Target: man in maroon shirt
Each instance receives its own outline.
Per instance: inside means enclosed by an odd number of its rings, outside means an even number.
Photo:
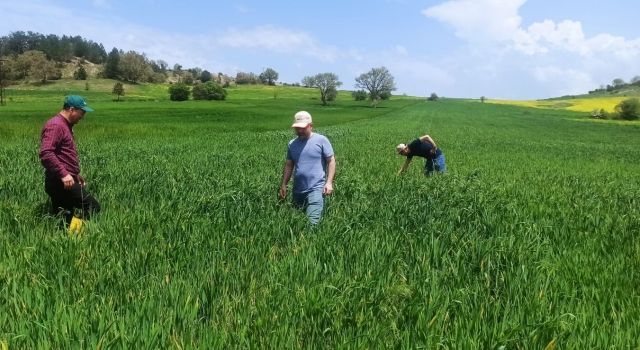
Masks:
[[[88,219],[92,213],[100,212],[100,206],[96,199],[86,190],[84,177],[80,176],[80,169],[77,151],[73,136],[72,128],[84,117],[85,113],[93,111],[81,96],[71,95],[65,98],[62,110],[55,116],[47,121],[42,130],[40,150],[39,154],[41,162],[45,169],[45,189],[52,201],[52,213],[57,214],[62,212],[65,220],[68,224],[76,208],[82,209],[82,219]]]

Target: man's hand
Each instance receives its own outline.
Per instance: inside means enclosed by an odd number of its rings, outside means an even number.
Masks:
[[[434,155],[436,154],[437,148],[438,147],[432,147],[430,151],[431,154]]]
[[[287,188],[286,186],[282,186],[279,188],[278,195],[279,199],[284,200],[286,198],[287,192]]]
[[[65,176],[60,180],[63,182],[63,185],[66,190],[70,190],[75,183],[73,177],[69,174]]]
[[[327,195],[331,195],[333,192],[333,187],[332,183],[328,182],[327,182],[324,187],[323,190],[323,194],[329,196]]]
[[[82,176],[78,175],[77,178],[78,176],[78,181],[81,186],[84,187],[86,186],[86,181]]]

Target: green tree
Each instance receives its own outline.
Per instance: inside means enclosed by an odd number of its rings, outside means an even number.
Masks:
[[[154,72],[159,73],[163,73],[163,74],[167,72],[168,63],[166,61],[160,60],[152,60],[151,59],[150,64]]]
[[[618,115],[621,119],[630,120],[635,120],[639,118],[640,112],[640,100],[637,98],[631,98],[621,101],[617,106],[616,104],[615,110]]]
[[[55,63],[48,60],[44,52],[35,50],[29,50],[18,56],[16,60],[23,71],[23,75],[32,77],[37,79],[44,83],[48,80],[49,77],[56,76],[58,72],[55,66]]]
[[[227,91],[219,84],[213,81],[208,81],[205,83],[197,83],[193,86],[193,90],[192,92],[194,100],[225,100],[227,95]]]
[[[367,91],[360,89],[361,90],[356,90],[352,92],[352,97],[353,97],[355,101],[363,101],[367,99],[368,95]]]
[[[439,97],[438,96],[434,91],[433,94],[432,92],[428,98],[429,101],[437,101]]]
[[[51,73],[55,66],[53,63],[48,61],[44,52],[36,50],[28,50],[16,57],[12,64],[12,69],[18,73],[16,77],[19,79],[31,76],[40,79],[47,73]]]
[[[315,83],[314,78],[313,76],[306,76],[302,79],[301,83],[304,87],[308,87],[309,88],[314,87]]]
[[[139,81],[143,81],[144,79],[152,70],[145,55],[138,53],[134,51],[129,51],[124,54],[120,56],[119,69],[122,79],[133,83],[137,83]]]
[[[191,93],[189,86],[183,83],[174,83],[176,84],[172,84],[169,88],[170,100],[173,101],[184,101],[188,100]]]
[[[343,84],[338,80],[338,76],[336,74],[327,72],[328,73],[321,73],[314,75],[316,76],[302,78],[305,84],[311,84],[308,86],[314,87],[319,89],[321,97],[322,104],[326,106],[328,102],[335,100],[337,96],[337,87]]]
[[[112,91],[113,94],[117,95],[117,101],[120,101],[120,96],[124,96],[125,94],[125,90],[123,84],[119,82],[118,82],[114,84]]]
[[[10,75],[9,65],[4,63],[8,62],[7,61],[4,57],[0,56],[0,106],[4,106],[5,105],[4,94],[4,89],[7,85],[7,79],[6,77]]]
[[[615,87],[620,87],[626,84],[624,80],[620,78],[617,78],[612,81],[612,85]]]
[[[78,66],[73,75],[74,79],[77,80],[86,80],[88,76],[86,69],[80,64],[78,64]]]
[[[236,75],[236,80],[235,78],[236,83],[241,85],[244,84],[256,84],[260,81],[258,77],[255,73],[249,72],[238,72]]]
[[[181,82],[185,83],[186,84],[191,85],[193,84],[195,80],[192,72],[188,70],[182,72],[182,78]]]
[[[119,65],[120,59],[120,52],[114,47],[111,52],[107,56],[103,74],[105,78],[112,79],[119,79],[120,75]]]
[[[173,69],[173,74],[177,79],[178,83],[181,83],[182,81],[182,65],[175,63]]]
[[[212,80],[213,76],[212,75],[209,71],[205,70],[200,74],[200,76],[199,78],[201,82],[205,83],[211,80]]]
[[[260,74],[259,78],[262,83],[268,85],[275,85],[275,83],[278,79],[278,74],[275,70],[271,68],[267,68]]]
[[[201,75],[203,70],[202,69],[198,67],[194,67],[194,68],[187,69],[188,72],[190,72],[194,80],[199,79],[200,75]]]
[[[335,101],[337,97],[338,93],[337,87],[334,86],[330,86],[325,92],[325,98],[327,102]]]
[[[356,87],[368,91],[370,101],[375,108],[378,102],[385,97],[389,97],[392,91],[396,89],[394,79],[386,67],[382,67],[372,69],[368,72],[362,74],[356,78]]]

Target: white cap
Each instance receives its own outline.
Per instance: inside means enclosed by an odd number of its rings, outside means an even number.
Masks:
[[[295,114],[294,118],[294,122],[291,127],[296,128],[304,128],[308,125],[312,123],[312,118],[310,114],[308,112],[304,111],[300,111]]]
[[[407,146],[403,143],[401,143],[396,146],[396,151],[399,153],[404,150]]]

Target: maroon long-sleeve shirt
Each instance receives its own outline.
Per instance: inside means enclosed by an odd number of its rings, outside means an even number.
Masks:
[[[41,143],[39,155],[41,162],[45,169],[46,176],[61,178],[71,174],[76,179],[80,172],[78,155],[75,143],[73,137],[72,126],[60,113],[46,122],[42,130],[41,137]]]

